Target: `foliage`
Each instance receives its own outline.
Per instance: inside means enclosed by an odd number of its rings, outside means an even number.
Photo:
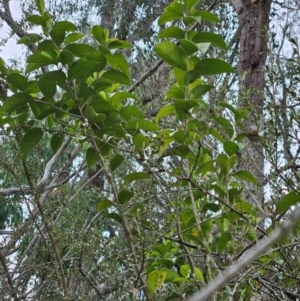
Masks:
[[[172,1],[161,14],[157,22],[163,28],[158,35],[154,51],[170,71],[168,85],[153,117],[145,113],[139,104],[140,100],[131,81],[132,76],[128,54],[131,45],[128,41],[110,36],[109,30],[99,25],[94,25],[88,33],[80,32],[74,23],[64,20],[53,20],[42,0],[36,0],[38,12],[27,17],[27,21],[41,28],[41,34],[25,34],[17,43],[36,46],[35,51],[27,57],[24,72],[8,67],[4,61],[0,60],[1,100],[3,104],[0,108],[1,140],[1,188],[0,229],[12,228],[14,234],[1,241],[2,276],[0,287],[0,294],[3,300],[110,300],[184,300],[211,281],[228,266],[243,257],[249,248],[272,231],[299,201],[298,185],[290,181],[289,167],[280,171],[274,160],[272,143],[279,137],[270,131],[266,137],[244,131],[243,125],[253,112],[251,107],[238,107],[225,98],[217,104],[209,98],[219,92],[215,80],[226,81],[227,75],[236,73],[235,69],[221,58],[228,47],[222,37],[214,32],[196,30],[196,26],[204,22],[219,23],[219,18],[211,12],[199,10],[197,0]],[[261,284],[274,289],[288,296],[297,289],[298,255],[298,227],[293,233],[264,254],[248,269],[216,293],[217,300],[228,300],[233,296],[239,300],[248,300],[258,293]],[[272,183],[284,183],[283,188],[261,206],[254,206],[245,200],[249,185],[259,185],[258,181],[249,171],[240,169],[241,152],[256,143],[262,145],[272,166]],[[292,110],[290,123],[298,124],[297,113]],[[267,112],[279,118],[274,106]],[[288,260],[291,251],[294,261]],[[267,286],[264,279],[272,279]],[[246,140],[255,137],[257,142]]]

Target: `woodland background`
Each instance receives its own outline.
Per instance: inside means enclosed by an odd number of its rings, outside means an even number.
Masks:
[[[21,15],[16,17],[11,9],[9,0],[0,1],[0,22],[11,29],[1,39],[2,46],[12,39],[24,47],[21,57],[0,61],[0,232],[0,300],[296,300],[300,294],[299,219],[299,155],[300,151],[299,118],[300,95],[299,1],[246,0],[214,1],[179,0],[169,1],[115,0],[57,1],[53,0],[19,1]]]

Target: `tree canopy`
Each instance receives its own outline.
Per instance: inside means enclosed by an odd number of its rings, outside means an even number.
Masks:
[[[195,0],[152,1],[87,1],[81,3],[37,0],[24,2],[21,19],[17,20],[12,16],[8,1],[0,5],[0,19],[8,24],[26,50],[24,65],[0,59],[0,276],[0,300],[193,300],[297,300],[299,294],[299,176],[299,47],[293,26],[287,20],[282,30],[277,27],[283,21],[279,13],[287,10],[296,15],[297,1],[288,7],[270,0],[249,2],[232,0],[230,4],[215,0],[212,4]]]

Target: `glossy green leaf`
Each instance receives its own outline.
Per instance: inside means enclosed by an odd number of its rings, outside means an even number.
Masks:
[[[139,180],[143,180],[149,178],[149,175],[145,173],[141,172],[132,172],[134,173],[127,174],[123,179],[125,183],[128,183]]]
[[[29,33],[27,34],[18,40],[17,44],[23,44],[27,45],[34,44],[41,40],[42,38],[39,34],[33,33]]]
[[[168,22],[178,20],[182,17],[182,13],[174,12],[170,11],[166,11],[162,14],[161,14],[158,20],[158,25],[160,26]]]
[[[85,36],[81,33],[77,32],[72,32],[74,33],[71,33],[65,37],[64,42],[66,45],[74,42],[79,40],[80,39],[84,37]]]
[[[127,61],[121,54],[115,53],[114,55],[108,54],[105,56],[107,60],[107,62],[111,67],[120,71],[127,75],[129,77],[130,74],[129,65]]]
[[[62,44],[65,38],[65,33],[66,33],[64,29],[60,27],[56,27],[52,29],[49,34],[56,45],[59,46]]]
[[[217,121],[219,125],[221,125],[229,136],[231,138],[233,137],[234,133],[234,129],[230,121],[222,116],[220,116],[215,120]]]
[[[213,86],[209,85],[198,85],[189,92],[189,99],[198,99],[203,95],[205,94],[213,88],[214,88]]]
[[[257,180],[256,179],[250,172],[243,170],[242,171],[238,171],[232,174],[232,176],[237,177],[245,181],[250,182],[254,184],[257,184]]]
[[[65,30],[63,31],[76,31],[77,29],[77,28],[72,22],[68,21],[59,21],[54,24],[53,28],[61,28]]]
[[[35,0],[36,5],[41,15],[42,14],[43,14],[45,10],[45,4],[44,0]]]
[[[0,108],[0,113],[4,112],[8,113],[16,110],[17,109],[34,100],[29,94],[20,92],[21,93],[16,93],[6,99],[4,103]]]
[[[44,18],[42,16],[38,15],[30,15],[30,16],[26,18],[26,22],[27,21],[35,25],[37,25],[46,26],[46,22]]]
[[[236,153],[240,151],[239,145],[232,141],[225,141],[223,144],[224,151],[230,156],[232,156],[236,154]]]
[[[53,71],[50,71],[46,73],[42,74],[40,78],[46,80],[58,82],[62,82],[66,81],[66,77],[65,73],[61,70],[57,70]]]
[[[187,70],[188,64],[188,58],[186,53],[178,46],[170,42],[165,41],[155,46],[155,50],[158,56],[161,58],[167,63],[174,67],[178,68],[182,70]]]
[[[188,56],[198,51],[198,48],[196,44],[189,40],[185,39],[181,39],[180,42],[180,44],[182,48]]]
[[[129,42],[121,40],[113,39],[109,39],[111,40],[107,42],[107,47],[110,49],[122,49],[131,48],[132,46]]]
[[[98,52],[98,50],[91,46],[86,44],[80,43],[76,43],[72,44],[68,44],[64,49],[70,51],[75,56],[81,58],[86,58],[86,53],[93,52]]]
[[[216,34],[208,32],[200,32],[193,36],[192,41],[195,43],[203,43],[207,42],[211,43],[211,45],[219,48],[225,50],[227,50],[227,46],[225,42],[222,37]]]
[[[98,154],[97,152],[93,147],[89,147],[87,150],[86,155],[86,159],[88,168],[90,168],[96,163],[97,163],[99,156],[98,158]]]
[[[197,70],[191,70],[187,72],[184,76],[184,83],[187,85],[194,82],[196,79],[200,78],[200,74],[201,75],[199,71]]]
[[[20,150],[23,155],[25,155],[29,153],[40,141],[43,135],[43,133],[42,129],[38,128],[33,128],[29,130],[28,130],[23,137],[20,143]]]
[[[128,203],[133,196],[134,195],[131,191],[125,190],[123,190],[119,192],[118,197],[118,201],[120,204],[124,204]]]
[[[31,55],[27,58],[27,62],[26,73],[28,73],[36,69],[46,66],[59,63],[58,62],[58,60],[56,57],[52,52],[46,51],[40,51]]]
[[[59,53],[59,58],[60,60],[63,65],[71,64],[74,60],[74,56],[70,51],[64,50]]]
[[[199,105],[200,104],[193,100],[177,100],[179,99],[175,100],[175,109],[178,116],[181,121],[185,119],[188,116],[190,116],[190,109]]]
[[[158,131],[159,129],[159,127],[154,123],[148,120],[142,119],[138,119],[140,120],[133,120],[128,122],[127,125],[129,128],[134,129],[140,129],[150,131]]]
[[[40,90],[46,98],[47,99],[52,99],[56,92],[56,83],[53,81],[48,80],[41,78],[40,79],[38,82],[38,85],[40,89]]]
[[[96,25],[92,27],[92,34],[97,41],[102,45],[105,45],[106,39],[106,37],[104,29],[99,25]]]
[[[7,75],[7,81],[10,83],[18,89],[24,92],[26,92],[27,88],[28,85],[27,80],[24,76],[18,73],[9,73],[11,74]]]
[[[122,163],[124,161],[124,157],[122,155],[118,154],[116,154],[110,161],[109,166],[110,164],[110,170],[113,171],[117,169]]]
[[[111,71],[106,71],[106,72],[102,74],[102,77],[113,81],[118,83],[126,85],[130,85],[131,83],[130,79],[127,75],[122,72],[115,70],[109,70]]]
[[[158,34],[157,39],[168,38],[184,39],[185,37],[185,32],[180,28],[176,26],[172,26],[164,29]]]
[[[280,200],[276,207],[276,210],[277,214],[280,214],[288,210],[293,206],[300,202],[300,196],[297,192],[293,191],[291,191]]]
[[[61,133],[56,133],[51,137],[50,144],[52,149],[55,154],[58,151],[62,144],[64,140],[64,135]]]
[[[201,10],[196,12],[192,15],[194,16],[201,17],[201,21],[206,21],[215,22],[219,23],[220,21],[220,19],[214,14],[206,10]]]
[[[175,108],[174,106],[165,106],[161,108],[157,114],[155,120],[156,123],[158,123],[161,118],[166,116],[170,114],[174,114],[176,113]]]
[[[201,75],[213,75],[225,73],[235,73],[235,71],[233,67],[232,67],[227,63],[222,60],[213,58],[208,58],[210,59],[204,59],[197,63],[195,67],[196,70],[200,71]]]
[[[82,77],[87,76],[92,73],[93,73],[93,69],[97,64],[97,62],[93,61],[76,61],[76,62],[72,64],[69,68],[68,73],[68,78],[69,80],[73,80]]]
[[[97,212],[100,212],[107,208],[112,206],[114,205],[110,200],[106,199],[99,201],[99,202],[97,206]]]
[[[138,117],[136,118],[140,119],[144,118],[144,114],[138,109],[134,106],[126,106],[122,108],[121,107],[120,113],[121,117],[127,121],[133,120],[132,119],[132,117]]]

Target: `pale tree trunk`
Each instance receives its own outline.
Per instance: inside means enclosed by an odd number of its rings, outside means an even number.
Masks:
[[[236,12],[241,28],[240,44],[239,65],[239,70],[241,82],[240,87],[240,106],[250,107],[252,112],[245,125],[245,130],[249,131],[253,125],[259,127],[260,120],[262,117],[264,100],[263,91],[265,83],[265,75],[264,68],[266,61],[267,39],[267,31],[269,24],[270,9],[272,0],[262,0],[254,2],[251,0],[230,0],[231,4]],[[247,170],[255,176],[259,183],[259,187],[250,186],[247,193],[244,198],[256,207],[261,208],[263,197],[263,175],[264,165],[263,148],[259,142],[249,141],[249,145],[246,148],[242,156],[239,169],[243,170]]]

